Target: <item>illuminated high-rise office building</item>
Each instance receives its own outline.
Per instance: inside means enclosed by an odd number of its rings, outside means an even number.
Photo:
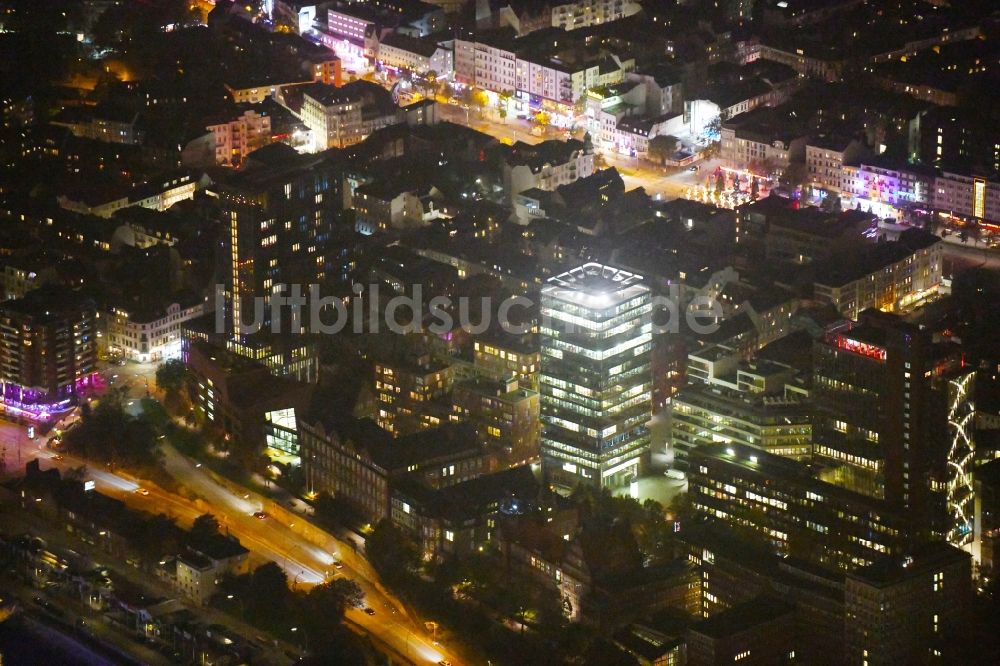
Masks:
[[[228,232],[223,240],[225,253],[225,292],[227,309],[233,332],[239,331],[239,322],[249,327],[256,319],[265,326],[270,323],[270,311],[255,312],[254,299],[278,293],[290,284],[307,285],[325,278],[325,255],[336,217],[342,205],[336,170],[323,156],[300,156],[291,151],[269,149],[254,154],[252,166],[221,180],[212,190],[218,197]]]
[[[305,381],[316,380],[316,362],[299,332],[291,330],[289,312],[279,313],[277,334],[272,336],[272,312],[267,303],[274,294],[290,294],[289,285],[299,285],[302,295],[308,294],[309,284],[342,280],[350,267],[350,251],[337,232],[336,222],[342,208],[339,168],[334,157],[325,154],[300,155],[286,146],[276,144],[252,153],[243,169],[220,179],[210,191],[219,199],[223,222],[228,227],[222,240],[222,282],[225,331],[227,348],[240,355],[265,364],[277,375],[289,376]]]
[[[640,275],[596,263],[589,263],[551,278],[541,291],[541,363],[540,384],[543,433],[541,450],[543,465],[552,482],[570,487],[581,483],[611,487],[625,486],[639,473],[651,442],[645,424],[650,417],[652,380],[650,363],[652,342],[651,293]]]
[[[974,437],[974,369],[966,367],[961,349],[956,343],[935,343],[930,333],[895,316],[868,309],[854,327],[830,331],[826,338],[815,343],[814,390],[817,412],[813,428],[815,461],[821,466],[821,478],[853,491],[881,499],[908,513],[916,525],[961,547],[972,540]]]

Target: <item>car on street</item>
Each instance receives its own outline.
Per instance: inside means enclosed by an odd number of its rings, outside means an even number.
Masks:
[[[344,565],[341,561],[337,560],[335,561],[334,562],[334,567],[337,569],[342,569]]]
[[[57,454],[52,456],[52,459],[56,461],[60,461],[64,460],[64,456],[59,454]]]
[[[268,517],[266,512],[262,511],[257,511],[252,514],[252,516],[260,520],[264,520]]]
[[[150,493],[149,490],[142,487],[138,487],[134,492],[141,495],[145,496],[149,496]]]
[[[376,613],[374,609],[370,607],[366,607],[365,609],[364,607],[364,612],[369,615],[372,616]]]
[[[689,173],[690,172],[698,172],[700,169],[700,167],[696,165],[693,165],[688,168]]]

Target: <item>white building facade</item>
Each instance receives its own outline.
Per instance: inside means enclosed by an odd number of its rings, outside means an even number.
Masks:
[[[227,166],[239,166],[246,155],[269,142],[271,134],[271,120],[270,116],[260,114],[252,110],[247,110],[239,117],[231,121],[210,125],[206,128],[213,136],[215,147],[215,158],[216,164]]]
[[[942,172],[935,181],[933,199],[934,208],[941,212],[972,221],[1000,224],[1000,182],[990,181],[985,178],[948,172]]]
[[[113,308],[105,314],[107,318],[107,347],[109,354],[141,363],[158,362],[181,357],[181,327],[184,322],[202,315],[205,311],[205,303],[184,307],[177,303],[171,303],[162,315],[154,318],[132,315],[123,308]]]
[[[640,11],[641,7],[638,3],[630,0],[576,0],[575,2],[555,4],[551,6],[551,16],[552,26],[568,30],[594,26],[603,24],[631,16]]]
[[[362,84],[375,86],[365,81],[358,81],[338,89],[327,87],[320,89],[308,89],[304,92],[300,115],[302,121],[312,133],[314,151],[318,152],[330,148],[341,148],[359,143],[376,130],[399,123],[398,107],[380,109],[378,102],[370,99],[362,92],[356,95],[346,91],[347,87]]]
[[[438,44],[415,44],[415,39],[400,39],[386,38],[378,47],[378,61],[385,66],[399,70],[408,70],[417,74],[424,75],[433,71],[438,79],[447,79],[453,77],[454,67],[452,50]]]

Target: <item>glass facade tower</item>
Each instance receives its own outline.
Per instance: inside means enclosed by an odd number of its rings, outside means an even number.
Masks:
[[[651,348],[652,344],[651,293],[639,275],[596,263],[589,263],[551,278],[541,290],[541,362],[540,385],[543,432],[541,451],[543,466],[551,482],[571,487],[581,483],[614,488],[626,485],[639,473],[651,441],[645,425],[651,414]]]

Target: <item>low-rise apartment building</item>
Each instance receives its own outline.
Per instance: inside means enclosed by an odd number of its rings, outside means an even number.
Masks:
[[[939,237],[916,229],[906,229],[897,241],[884,242],[864,249],[859,256],[849,257],[839,256],[817,266],[813,293],[817,300],[831,304],[846,317],[856,320],[862,311],[871,308],[892,312],[904,310],[936,294],[942,281],[943,243]]]
[[[428,354],[415,359],[406,359],[376,363],[374,384],[377,404],[377,424],[395,437],[399,437],[439,426],[448,421],[452,409],[447,397],[454,382],[454,372],[452,366],[432,360]]]
[[[435,489],[457,484],[489,473],[495,469],[495,458],[479,442],[473,429],[463,424],[447,424],[440,428],[396,439],[369,420],[345,419],[337,415],[304,420],[299,423],[305,479],[310,492],[327,494],[348,504],[363,518],[373,523],[390,516],[390,495],[395,483],[405,477],[423,488]]]
[[[935,179],[933,199],[934,208],[964,220],[991,223],[995,226],[1000,222],[1000,182],[982,176],[955,173],[945,170]]]
[[[209,124],[206,128],[212,135],[214,141],[215,159],[216,164],[227,166],[239,166],[246,155],[270,142],[271,136],[271,117],[265,114],[258,113],[252,109],[247,109],[238,118]]]
[[[500,381],[473,379],[456,384],[452,396],[452,420],[470,423],[475,427],[481,442],[500,452],[503,458],[510,462],[534,462],[538,457],[540,430],[540,406],[538,392],[520,387],[515,376]]]
[[[594,155],[592,150],[588,150],[583,142],[572,139],[566,141],[556,140],[545,141],[534,145],[518,142],[512,146],[504,162],[503,173],[505,193],[512,199],[518,193],[534,188],[553,192],[560,186],[594,174]]]
[[[451,78],[454,72],[453,53],[451,49],[432,40],[416,38],[404,34],[394,33],[384,37],[379,44],[378,53],[378,60],[383,66],[400,71],[404,70],[420,75],[427,75],[432,72],[437,79],[442,80]]]
[[[199,606],[208,604],[211,599],[218,591],[219,584],[224,576],[245,573],[248,568],[249,552],[235,537],[216,535],[188,547],[186,551],[176,556],[173,562],[163,565],[163,570],[169,582],[183,595]]]
[[[184,322],[201,316],[205,311],[204,299],[197,298],[183,303],[174,302],[158,308],[121,306],[110,307],[104,314],[104,335],[109,355],[141,363],[158,362],[170,359],[178,359],[181,355],[181,328]]]
[[[844,189],[843,174],[845,165],[858,164],[860,160],[870,155],[870,151],[858,139],[828,135],[818,135],[810,137],[806,147],[805,155],[808,180],[813,188],[826,190],[838,194]]]
[[[75,212],[109,218],[118,210],[136,206],[163,212],[176,203],[193,198],[198,188],[198,182],[187,174],[176,174],[154,181],[140,184],[127,191],[95,191],[61,194],[56,197],[58,204],[64,209]]]
[[[759,175],[782,172],[792,162],[805,162],[807,137],[805,132],[789,125],[787,119],[779,117],[771,108],[765,108],[739,115],[723,123],[721,129],[720,157],[730,168],[749,169]]]
[[[520,386],[537,391],[540,366],[540,348],[536,337],[530,334],[516,335],[499,333],[493,335],[485,334],[473,343],[474,363],[476,370],[495,380],[500,380],[513,375],[517,377]]]
[[[306,126],[312,131],[315,151],[331,148],[341,148],[361,142],[376,130],[400,123],[399,111],[390,93],[380,86],[365,80],[357,80],[338,88],[327,84],[315,83],[300,87],[295,93],[301,93],[301,104],[297,113]]]

